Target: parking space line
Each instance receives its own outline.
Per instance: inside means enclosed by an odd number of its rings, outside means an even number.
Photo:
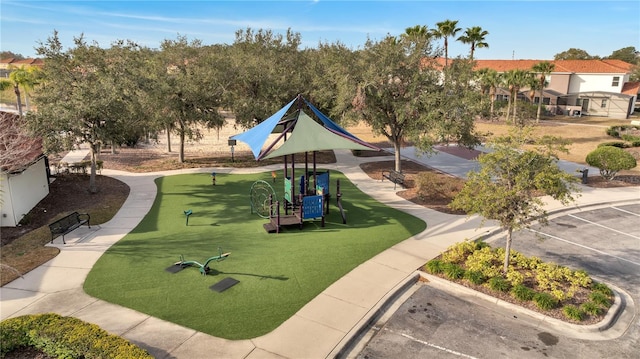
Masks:
[[[613,206],[609,207],[611,208],[622,212],[629,214],[640,217],[640,214],[623,209]]]
[[[577,243],[546,233],[534,230],[529,228],[528,230],[535,233],[542,235],[570,244],[595,252],[618,259],[622,261],[628,262],[632,264],[640,266],[640,263],[635,262],[624,258],[607,253],[597,249],[593,248]]]
[[[471,359],[478,359],[478,358],[446,348],[441,346],[424,341],[413,337],[407,334],[403,333],[396,333],[396,332],[392,330],[387,328],[383,328],[383,330],[388,331],[395,334],[399,334],[401,336],[411,340],[418,343],[452,354],[458,356]]]
[[[600,224],[583,218],[581,218],[572,214],[570,214],[567,216],[577,219],[606,229],[617,233],[625,235],[631,237],[635,239],[640,239],[640,237],[636,236],[617,230]]]

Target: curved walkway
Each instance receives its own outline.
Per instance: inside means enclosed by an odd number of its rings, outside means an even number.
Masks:
[[[151,208],[156,195],[155,178],[166,175],[201,172],[240,173],[267,171],[281,167],[277,166],[248,169],[216,168],[185,170],[138,174],[103,169],[103,174],[119,179],[131,187],[131,191],[121,210],[108,222],[90,230],[82,228],[67,236],[67,245],[54,244],[61,249],[58,256],[20,278],[0,288],[0,319],[28,314],[54,312],[67,316],[73,316],[98,325],[109,332],[119,335],[146,349],[156,358],[197,358],[212,357],[235,358],[329,358],[344,353],[363,330],[401,291],[414,284],[418,276],[416,269],[454,243],[466,238],[477,237],[497,229],[494,223],[488,222],[479,230],[480,218],[444,214],[416,205],[397,196],[391,183],[371,180],[357,165],[364,161],[379,161],[379,158],[360,158],[352,156],[349,151],[336,151],[337,164],[322,166],[342,172],[361,190],[381,202],[405,211],[425,220],[429,226],[426,230],[392,247],[359,266],[329,287],[271,333],[254,339],[234,341],[215,337],[94,298],[84,293],[82,287],[87,274],[104,251],[134,228]],[[640,201],[640,188],[594,189],[584,186],[578,201],[579,208],[603,202]],[[469,165],[463,158],[447,158],[448,167],[457,164],[462,168]],[[550,200],[547,208],[550,212],[563,209],[563,205]],[[438,161],[437,156],[415,159],[428,165],[430,161]]]

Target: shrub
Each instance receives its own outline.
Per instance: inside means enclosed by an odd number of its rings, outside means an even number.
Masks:
[[[535,294],[535,291],[521,284],[514,286],[510,291],[513,297],[521,301],[528,301],[532,300]]]
[[[464,278],[468,280],[472,283],[478,285],[482,284],[486,281],[486,277],[480,272],[476,271],[471,271],[469,270],[465,272]]]
[[[615,177],[618,171],[631,169],[637,166],[635,158],[629,153],[619,148],[608,146],[600,147],[588,154],[585,161],[590,165],[599,168],[602,177],[608,180],[613,180]]]
[[[625,134],[621,136],[622,139],[630,143],[631,147],[639,147],[640,145],[640,136],[631,135],[627,134]]]
[[[611,304],[608,296],[607,296],[601,292],[597,291],[595,291],[591,293],[590,292],[589,299],[596,304],[600,305],[607,308],[611,306]]]
[[[629,144],[623,141],[612,141],[608,142],[605,142],[598,144],[597,148],[609,146],[614,147],[621,148],[621,149],[630,147],[629,146]]]
[[[0,341],[2,345],[0,351],[0,357],[4,357],[8,353],[21,346],[28,346],[37,348],[49,356],[59,358],[121,358],[125,359],[144,358],[153,358],[146,351],[136,346],[123,338],[110,334],[97,326],[72,317],[63,317],[54,313],[30,315],[7,319],[0,323]]]
[[[496,291],[507,292],[510,288],[510,284],[507,280],[503,278],[498,276],[499,277],[493,277],[489,279],[488,284],[489,288]]]
[[[489,278],[499,276],[501,273],[501,265],[503,257],[489,247],[484,247],[479,250],[477,250],[467,257],[465,264],[467,270],[481,272],[485,277]]]
[[[573,305],[567,305],[563,307],[563,314],[568,318],[578,321],[582,321],[584,316],[584,312],[579,308]]]
[[[428,261],[425,266],[425,271],[432,274],[439,274],[443,272],[443,263],[441,260],[437,259],[433,259],[433,260]]]
[[[602,310],[601,306],[593,302],[586,302],[581,305],[581,309],[585,312],[591,315],[596,316],[601,314]]]
[[[444,263],[443,266],[444,272],[447,277],[451,279],[460,279],[464,277],[465,271],[461,266],[453,263]]]
[[[547,293],[536,293],[533,298],[533,300],[537,306],[541,309],[546,310],[548,310],[556,308],[559,303],[558,300],[551,295]]]
[[[608,286],[603,283],[598,282],[594,282],[591,287],[592,290],[600,292],[604,294],[608,297],[612,297],[613,296],[613,292]]]
[[[465,241],[457,243],[449,247],[442,255],[442,259],[444,262],[457,263],[461,263],[472,253],[478,248],[477,242],[471,241],[465,240]]]
[[[515,286],[523,283],[525,278],[523,274],[519,271],[513,268],[513,266],[509,266],[508,271],[506,275],[506,278],[509,282],[511,286]]]

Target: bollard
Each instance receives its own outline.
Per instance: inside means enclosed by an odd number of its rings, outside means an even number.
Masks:
[[[189,218],[189,216],[193,213],[191,209],[187,210],[185,210],[184,213],[186,217],[186,226],[188,226]]]
[[[211,173],[212,179],[212,185],[215,186],[216,184],[216,173],[214,172]]]

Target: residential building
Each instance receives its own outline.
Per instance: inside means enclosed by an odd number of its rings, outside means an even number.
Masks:
[[[8,78],[12,68],[19,68],[23,66],[26,68],[33,66],[43,67],[44,61],[41,59],[35,58],[31,58],[20,60],[13,58],[0,59],[0,78]]]
[[[548,85],[544,88],[542,101],[546,108],[548,113],[566,115],[584,115],[609,117],[619,119],[627,119],[633,114],[640,90],[640,82],[630,82],[630,76],[634,65],[618,60],[605,59],[603,60],[557,60],[547,61],[554,64],[554,70],[546,78]],[[532,71],[533,66],[545,60],[476,60],[476,70],[487,68],[503,73],[512,70]],[[509,95],[508,89],[500,89],[496,94],[496,100],[507,100]],[[529,88],[522,88],[518,95],[519,99],[529,100],[527,95]],[[539,92],[532,101],[537,104],[540,99]]]

